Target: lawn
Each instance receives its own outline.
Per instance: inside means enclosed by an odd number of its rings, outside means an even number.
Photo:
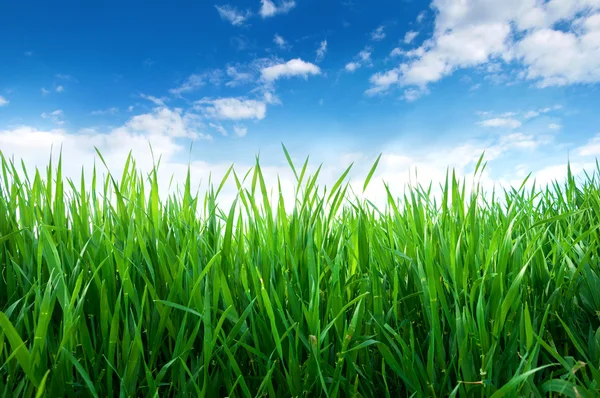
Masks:
[[[0,200],[0,397],[135,397],[201,396],[206,397],[499,397],[600,397],[600,169],[580,180],[573,177],[546,186],[511,188],[493,193],[468,185],[450,171],[439,196],[428,186],[410,186],[399,199],[389,194],[387,206],[378,209],[350,191],[345,174],[326,191],[320,187],[318,173],[308,175],[306,163],[294,166],[285,151],[297,181],[296,202],[288,212],[282,196],[270,201],[259,163],[244,177],[232,169],[225,178],[238,184],[239,194],[232,207],[219,208],[220,183],[202,196],[191,189],[189,174],[179,193],[161,198],[156,170],[138,170],[130,158],[122,175],[105,177],[102,167],[76,181],[63,179],[60,162],[49,163],[46,171],[26,173],[19,164],[2,157]]]

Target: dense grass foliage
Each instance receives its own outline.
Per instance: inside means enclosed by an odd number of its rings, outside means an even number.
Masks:
[[[202,197],[192,193],[189,176],[180,194],[160,199],[156,169],[147,174],[138,171],[130,158],[121,177],[98,178],[95,170],[90,182],[63,180],[60,164],[29,176],[18,166],[2,157],[0,205],[0,397],[169,396],[238,397],[385,397],[426,396],[493,397],[600,396],[600,186],[596,173],[579,182],[573,178],[539,189],[512,189],[497,196],[483,195],[478,185],[471,192],[450,173],[437,202],[428,188],[412,187],[397,201],[390,194],[387,207],[381,210],[351,194],[343,176],[328,192],[317,188],[318,173],[308,177],[306,167],[292,168],[298,181],[294,210],[285,212],[282,196],[269,203],[259,163],[244,178],[231,171],[226,177],[238,183],[239,197],[231,208],[218,208],[219,188]]]

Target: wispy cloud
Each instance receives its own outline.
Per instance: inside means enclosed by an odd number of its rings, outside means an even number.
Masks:
[[[64,86],[60,85],[58,85],[55,89],[55,90],[57,93],[61,93],[64,92],[65,88],[64,90]]]
[[[95,110],[90,113],[90,114],[95,116],[110,115],[116,115],[118,112],[118,108],[114,107],[112,107],[107,109],[101,110]]]
[[[44,96],[50,93],[50,91],[45,88],[41,88],[41,92],[43,96]]]
[[[242,137],[246,136],[248,130],[247,127],[240,125],[234,125],[233,129],[236,134],[238,137]]]
[[[374,41],[379,41],[383,40],[386,36],[386,34],[384,31],[385,27],[383,25],[378,27],[373,31],[371,33],[371,39]]]
[[[414,40],[419,34],[419,32],[417,31],[408,31],[405,35],[403,40],[405,44],[411,44]]]
[[[261,101],[237,97],[227,97],[229,98],[206,99],[196,101],[195,108],[203,112],[208,117],[219,119],[241,120],[246,119],[252,119],[261,120],[265,118],[266,114],[266,104]]]
[[[505,127],[514,129],[519,127],[523,124],[521,122],[515,119],[509,118],[504,118],[500,117],[498,118],[487,119],[476,123],[479,125],[485,127]]]
[[[28,57],[29,57],[33,56],[33,52],[31,51],[28,51],[24,52],[24,55]]]
[[[6,106],[11,102],[8,100],[4,97],[0,95],[0,107]]]
[[[239,26],[244,25],[245,21],[251,16],[251,12],[249,10],[243,11],[240,10],[235,7],[229,5],[225,5],[221,6],[215,5],[215,7],[219,14],[222,19],[229,22],[234,26]]]
[[[155,104],[159,106],[165,106],[165,101],[167,101],[167,98],[165,97],[161,97],[161,98],[150,95],[147,95],[142,93],[141,95],[140,93],[140,98],[150,101]]]
[[[64,115],[63,111],[59,109],[48,113],[44,111],[41,115],[42,118],[50,120],[58,125],[61,125],[65,123],[62,119]]]
[[[562,109],[562,105],[558,104],[557,105],[550,107],[541,108],[536,110],[531,110],[526,112],[523,117],[526,119],[531,119],[550,112],[555,111]]]
[[[278,14],[282,14],[287,13],[296,6],[295,0],[284,0],[277,3],[277,4],[270,0],[261,0],[261,7],[259,13],[262,18],[272,17]]]
[[[226,67],[226,73],[230,80],[224,84],[228,87],[234,87],[251,82],[252,82],[254,78],[252,74],[248,72],[244,72],[240,71],[237,67],[231,66]]]
[[[279,48],[284,49],[285,49],[290,47],[286,40],[280,35],[275,33],[273,41]]]
[[[205,76],[200,74],[192,74],[186,78],[184,82],[179,86],[175,88],[169,90],[170,93],[175,96],[180,96],[184,93],[191,92],[205,85]]]
[[[371,65],[371,56],[373,51],[372,47],[367,46],[359,52],[354,61],[350,62],[345,65],[345,70],[352,73],[356,70],[365,65]]]
[[[215,123],[211,122],[210,121],[209,126],[217,131],[223,136],[228,136],[228,132],[227,131],[220,123]]]
[[[317,50],[316,54],[316,62],[320,62],[324,59],[327,52],[328,43],[327,40],[322,40],[319,47]]]
[[[56,78],[59,79],[68,81],[77,82],[77,79],[72,76],[73,75],[65,74],[56,74]]]

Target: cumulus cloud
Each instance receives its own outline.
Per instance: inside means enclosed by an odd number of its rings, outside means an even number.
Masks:
[[[278,14],[283,14],[287,13],[296,6],[295,0],[286,0],[278,2],[277,4],[270,0],[261,0],[261,7],[259,13],[262,18],[272,17]]]
[[[230,97],[228,98],[206,99],[197,101],[195,107],[203,112],[208,117],[219,119],[239,120],[248,119],[252,119],[261,120],[265,118],[266,114],[266,102],[250,99]]]
[[[401,63],[390,70],[377,72],[377,76],[398,76],[394,81],[373,77],[369,92],[383,92],[395,87],[417,86],[424,87],[440,80],[459,69],[511,62],[523,72],[514,78],[533,81],[538,87],[558,86],[572,84],[600,82],[600,3],[596,0],[575,0],[571,1],[553,0],[540,2],[536,0],[508,0],[501,2],[482,0],[465,1],[461,0],[433,0],[432,7],[435,11],[434,34],[418,48],[405,53],[397,52],[393,55],[406,55]],[[506,82],[506,76],[500,80],[497,72],[489,72],[490,78]],[[406,36],[407,41],[413,41],[414,37]]]
[[[8,105],[10,101],[5,98],[6,97],[0,96],[0,107],[6,106]]]
[[[262,77],[265,81],[272,82],[284,77],[300,76],[306,78],[310,75],[319,75],[321,72],[319,67],[311,63],[306,62],[299,58],[283,63],[281,63],[266,67],[261,70]]]
[[[236,8],[229,5],[225,5],[221,6],[215,5],[215,9],[216,8],[221,18],[226,21],[230,22],[234,26],[239,26],[244,25],[245,21],[252,15],[249,11],[241,11]]]

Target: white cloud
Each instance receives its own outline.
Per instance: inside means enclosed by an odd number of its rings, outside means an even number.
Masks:
[[[91,115],[101,116],[102,115],[116,115],[118,112],[118,108],[114,107],[112,107],[107,109],[101,110],[96,110],[91,112]]]
[[[319,67],[313,64],[297,58],[298,59],[293,59],[285,63],[282,63],[266,67],[261,70],[262,79],[271,82],[283,77],[301,76],[306,78],[310,75],[319,75],[321,72]]]
[[[68,74],[56,74],[56,78],[58,79],[70,81],[76,82],[77,80],[72,76]]]
[[[585,18],[580,24],[580,28],[576,31],[566,31],[554,30],[549,28],[538,30],[529,34],[515,46],[516,55],[525,65],[525,78],[536,81],[539,87],[558,86],[580,83],[595,83],[600,82],[600,21],[600,13]]]
[[[550,141],[548,137],[538,137],[521,133],[512,133],[502,136],[500,140],[500,145],[507,148],[528,149],[535,149],[542,145],[546,144]]]
[[[210,122],[209,125],[209,126],[217,131],[222,135],[224,136],[228,136],[228,133],[226,129],[220,124]]]
[[[196,102],[196,108],[204,112],[206,116],[218,119],[226,119],[235,120],[252,119],[261,120],[265,118],[266,114],[266,104],[262,101],[240,98],[231,97],[229,98],[205,99]]]
[[[393,69],[383,73],[377,73],[371,76],[369,80],[373,86],[368,90],[364,93],[370,96],[381,93],[385,91],[392,85],[398,82],[400,75],[399,71],[397,69]]]
[[[128,107],[128,112],[132,112],[134,110],[134,106],[132,105]]]
[[[576,149],[576,153],[580,156],[600,156],[600,134],[598,134],[592,138],[585,144],[581,146]]]
[[[409,88],[404,91],[402,98],[408,102],[412,102],[416,100],[427,93],[428,92],[426,89],[414,88]]]
[[[278,47],[283,49],[286,48],[287,48],[287,43],[285,39],[281,36],[279,34],[275,34],[273,41]]]
[[[361,67],[365,65],[371,65],[371,56],[373,51],[372,47],[368,46],[362,50],[354,57],[355,61],[350,62],[345,65],[345,69],[349,72],[353,72]]]
[[[261,7],[259,12],[262,18],[272,17],[278,14],[283,14],[287,13],[296,6],[295,1],[291,0],[285,0],[281,1],[277,4],[270,0],[261,0]]]
[[[557,104],[557,105],[551,107],[547,107],[535,110],[531,110],[526,112],[523,117],[526,119],[531,119],[540,116],[541,114],[545,114],[554,111],[562,109],[562,106]]]
[[[417,31],[408,31],[405,35],[404,40],[403,40],[405,44],[411,44],[414,40],[419,34],[419,32]]]
[[[64,92],[64,87],[62,85],[58,85],[55,89],[55,90],[57,93],[61,93]]]
[[[233,87],[253,81],[253,76],[251,73],[239,71],[236,67],[232,66],[228,66],[226,69],[226,74],[232,79],[224,85],[229,87]]]
[[[184,175],[187,166],[185,162],[178,160],[185,158],[186,146],[179,143],[180,139],[184,137],[195,139],[209,139],[210,136],[199,133],[197,121],[192,115],[165,108],[156,108],[150,113],[135,116],[121,126],[113,129],[107,133],[99,133],[92,129],[82,129],[76,132],[70,133],[63,129],[41,130],[28,126],[21,126],[11,130],[0,130],[0,147],[5,155],[12,156],[23,160],[27,168],[46,167],[52,147],[55,154],[62,148],[63,170],[65,178],[76,178],[80,173],[83,165],[88,178],[95,161],[98,165],[94,147],[99,149],[113,173],[120,174],[126,158],[131,150],[136,161],[136,166],[145,171],[151,170],[153,165],[152,157],[148,144],[152,145],[155,158],[161,157],[160,175],[162,188],[164,193],[172,176]],[[198,164],[192,174],[205,176],[206,164]]]
[[[233,128],[234,131],[238,137],[244,137],[247,133],[247,127],[239,125],[235,125]]]
[[[198,74],[192,74],[178,87],[168,90],[172,95],[179,96],[184,93],[193,91],[204,85],[205,85],[205,76]]]
[[[383,40],[386,36],[386,34],[384,31],[384,26],[379,26],[372,32],[371,33],[371,39],[374,41],[379,41]]]
[[[0,107],[6,106],[8,105],[10,101],[5,98],[6,97],[0,96]]]
[[[423,11],[419,13],[416,19],[416,22],[420,24],[421,23],[422,23],[426,15],[426,11]]]
[[[189,112],[184,112],[179,109],[172,109],[165,107],[157,107],[150,113],[134,116],[125,124],[123,128],[129,131],[146,134],[153,136],[164,136],[176,138],[209,139],[209,136],[198,131],[202,126],[199,120],[199,116]]]
[[[218,12],[221,18],[229,22],[234,26],[240,26],[244,24],[244,23],[252,14],[248,11],[241,11],[236,8],[229,5],[220,6],[214,5]]]
[[[505,127],[513,129],[516,128],[521,127],[521,122],[517,120],[510,118],[494,118],[488,119],[478,122],[478,125],[485,127]]]
[[[372,86],[370,91],[382,92],[392,87],[415,86],[421,87],[434,83],[460,69],[511,62],[523,71],[519,76],[498,78],[498,72],[491,72],[490,78],[502,82],[510,83],[517,78],[531,80],[541,87],[600,82],[600,2],[596,0],[508,0],[501,2],[482,0],[433,0],[432,7],[435,11],[434,33],[420,48],[406,54],[410,59],[393,68],[399,75],[398,80],[389,86]]]
[[[554,123],[550,123],[548,126],[549,129],[553,130],[557,130],[561,129],[562,126],[559,124]]]
[[[61,119],[64,115],[63,111],[60,109],[50,112],[43,112],[41,115],[42,118],[50,120],[58,125],[62,125],[65,122]]]
[[[359,68],[360,68],[360,63],[356,62],[350,62],[345,65],[345,67],[346,71],[351,72],[353,72]]]
[[[142,93],[141,95],[140,93],[140,98],[150,101],[156,105],[161,106],[165,106],[165,101],[168,99],[163,97],[161,98],[159,98],[151,95],[147,95]],[[131,108],[130,111],[134,108],[133,107],[129,107]]]
[[[317,53],[316,60],[317,62],[321,62],[324,59],[327,52],[327,48],[328,44],[327,40],[322,40],[319,47],[317,50],[316,55]]]
[[[400,48],[396,47],[390,53],[390,57],[396,57],[401,56],[405,54],[405,51]]]
[[[43,96],[44,96],[50,93],[50,91],[44,88],[41,88],[41,92]]]

